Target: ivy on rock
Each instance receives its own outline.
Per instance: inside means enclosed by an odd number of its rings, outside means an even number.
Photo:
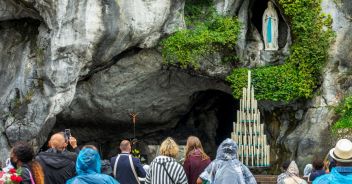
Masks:
[[[293,44],[290,51],[290,55],[285,61],[284,65],[260,67],[252,69],[252,78],[256,93],[256,98],[260,100],[285,101],[289,102],[299,98],[309,98],[313,96],[314,91],[320,84],[321,71],[328,57],[328,50],[334,34],[331,27],[332,18],[329,16],[322,14],[321,4],[321,0],[278,0],[278,1],[289,21],[291,26]],[[185,15],[187,25],[187,29],[180,30],[161,41],[163,59],[169,64],[175,65],[185,68],[192,68],[196,69],[200,67],[202,59],[214,53],[221,53],[223,61],[230,60],[234,61],[236,57],[234,48],[240,33],[241,24],[236,17],[224,16],[218,15],[212,6],[212,0],[186,0]],[[242,96],[242,88],[246,86],[247,82],[247,68],[235,68],[227,79],[230,83],[233,90],[233,96],[238,99]]]
[[[321,0],[278,0],[283,9],[286,16],[288,16],[291,26],[293,38],[293,42],[290,56],[286,59],[285,64],[278,66],[271,66],[252,69],[253,84],[256,91],[256,98],[260,100],[284,101],[288,102],[300,98],[311,98],[315,89],[319,86],[320,82],[321,70],[325,62],[328,58],[328,50],[334,34],[331,27],[332,18],[321,13]],[[240,98],[242,90],[246,83],[247,79],[245,73],[246,69],[240,68],[234,70],[227,79],[231,84],[233,91],[234,98]],[[240,77],[241,74],[245,77]]]
[[[199,68],[201,59],[215,53],[222,53],[224,61],[228,58],[233,58],[235,54],[234,47],[237,41],[240,30],[240,23],[236,17],[222,16],[217,14],[214,8],[211,7],[211,1],[202,0],[204,1],[197,2],[193,1],[187,2],[185,9],[185,15],[188,28],[178,31],[161,42],[162,50],[162,55],[165,61],[169,64],[177,65],[183,68]]]
[[[332,131],[335,133],[337,133],[339,129],[344,129],[348,128],[351,129],[352,127],[352,96],[348,96],[350,97],[345,98],[339,106],[335,108],[337,114],[341,117],[339,119],[332,127]]]

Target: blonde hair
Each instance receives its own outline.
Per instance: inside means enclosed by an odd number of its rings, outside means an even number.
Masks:
[[[185,152],[185,156],[186,160],[188,157],[191,153],[191,152],[197,149],[201,152],[201,156],[203,160],[208,159],[209,157],[204,151],[204,150],[200,141],[198,137],[194,136],[189,136],[187,140],[187,142],[185,150],[186,150]]]
[[[179,152],[179,148],[177,144],[171,137],[167,137],[162,143],[160,147],[160,155],[167,156],[174,158],[176,158],[178,156]]]

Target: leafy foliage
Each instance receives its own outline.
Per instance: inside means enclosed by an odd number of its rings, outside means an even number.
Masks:
[[[252,69],[252,77],[257,99],[264,99],[276,101],[290,101],[301,97],[306,98],[312,97],[313,91],[320,83],[321,70],[328,57],[328,50],[334,34],[331,28],[331,17],[321,14],[321,0],[278,0],[283,9],[285,14],[289,19],[291,23],[293,42],[291,49],[291,54],[286,60],[285,64],[278,66],[271,66]],[[246,84],[246,80],[245,69],[235,69],[227,79],[231,84],[233,91],[234,98],[240,98],[242,94],[242,89]],[[239,76],[244,74],[244,78]]]
[[[333,125],[332,130],[336,133],[338,129],[348,128],[352,128],[352,96],[350,96],[345,99],[344,100],[336,109],[337,114],[341,116],[340,117],[338,121]]]
[[[240,30],[240,24],[237,18],[218,15],[211,6],[212,1],[204,0],[196,3],[192,0],[185,8],[186,21],[188,24],[188,29],[180,30],[162,41],[161,43],[162,49],[162,53],[164,60],[171,64],[179,65],[184,68],[190,67],[197,68],[200,66],[199,61],[207,56],[216,52],[221,52],[224,57],[233,57],[234,52],[233,48],[236,43]]]

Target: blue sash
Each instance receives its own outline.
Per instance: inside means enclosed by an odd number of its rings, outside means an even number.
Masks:
[[[270,43],[272,42],[272,32],[271,25],[272,23],[271,18],[272,20],[271,16],[268,16],[267,31],[267,42]]]

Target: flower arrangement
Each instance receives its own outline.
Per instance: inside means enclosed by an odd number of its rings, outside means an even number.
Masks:
[[[17,169],[17,170],[13,168],[11,169],[7,172],[0,172],[0,184],[19,184],[23,180],[21,176],[22,169],[21,171],[21,169]]]

